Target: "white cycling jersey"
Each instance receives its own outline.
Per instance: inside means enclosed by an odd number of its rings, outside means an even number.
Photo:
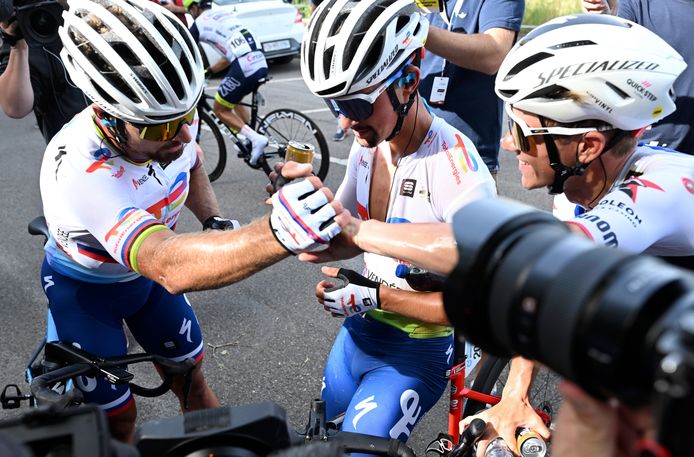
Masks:
[[[153,161],[135,162],[119,154],[118,150],[103,138],[95,123],[94,112],[91,105],[77,115],[57,133],[47,147],[41,168],[40,183],[44,214],[50,231],[50,238],[44,249],[48,263],[61,274],[80,280],[99,283],[110,283],[131,280],[138,276],[136,262],[138,247],[149,233],[167,228],[174,229],[188,194],[190,171],[199,165],[194,143],[186,144],[182,156],[165,166]],[[197,116],[191,128],[192,137],[196,137],[198,122]]]
[[[196,24],[198,28],[200,41],[208,43],[214,47],[228,60],[232,62],[249,54],[252,57],[256,56],[263,57],[261,62],[266,62],[260,48],[260,43],[257,43],[251,31],[244,27],[242,23],[238,20],[233,12],[208,9],[201,14],[196,20]],[[262,59],[248,59],[247,57],[246,61],[251,61],[258,62]]]
[[[465,136],[440,118],[434,117],[430,130],[417,151],[401,158],[394,174],[387,211],[386,223],[424,223],[451,222],[455,212],[466,204],[478,198],[496,196],[496,190],[494,181],[472,142]],[[355,141],[350,152],[346,174],[336,194],[336,199],[354,214],[365,220],[370,219],[369,200],[373,160],[376,148],[361,147]],[[369,253],[364,253],[365,276],[394,288],[412,290],[404,279],[398,278],[395,274],[397,266],[404,261]],[[397,327],[415,337],[430,337],[441,336],[452,333],[449,327],[428,324],[396,314],[381,310],[368,311],[371,317]],[[389,143],[383,142],[377,148],[389,148]]]
[[[579,227],[588,236],[597,242],[635,252],[641,252],[653,255],[681,257],[694,255],[694,157],[655,147],[640,146],[622,169],[610,190],[595,208],[566,221]]]

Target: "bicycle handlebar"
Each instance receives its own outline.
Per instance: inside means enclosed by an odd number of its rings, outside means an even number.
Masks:
[[[404,443],[396,439],[379,437],[356,433],[346,432],[340,431],[327,440],[329,441],[336,442],[344,449],[345,453],[365,453],[393,457],[415,457],[416,455],[412,449]]]
[[[49,387],[58,382],[67,380],[77,376],[89,376],[102,375],[110,382],[114,384],[128,384],[133,394],[145,397],[154,397],[162,395],[169,390],[173,382],[173,377],[179,375],[185,376],[187,380],[184,388],[187,402],[187,392],[190,387],[190,374],[197,364],[194,359],[189,358],[179,362],[175,362],[158,355],[150,354],[129,354],[121,357],[105,358],[96,357],[76,347],[60,342],[51,342],[46,345],[46,358],[66,365],[36,377],[31,382],[30,389],[39,404],[53,404],[63,408],[74,401],[82,401],[81,392],[75,389],[60,394]],[[152,388],[144,387],[131,382],[134,376],[121,366],[148,361],[159,364],[164,376],[161,384]]]

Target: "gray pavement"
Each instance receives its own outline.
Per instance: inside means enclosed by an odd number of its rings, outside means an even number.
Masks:
[[[341,322],[330,317],[315,300],[312,289],[321,278],[319,267],[288,259],[242,282],[217,290],[188,294],[201,323],[207,346],[205,372],[209,383],[223,404],[234,405],[271,400],[285,407],[293,424],[303,424],[307,418],[309,401],[319,395],[323,364]],[[2,197],[2,223],[0,227],[0,302],[0,361],[5,368],[0,371],[0,386],[12,382],[24,387],[22,371],[25,363],[44,332],[45,298],[39,286],[39,271],[42,255],[40,241],[29,236],[26,231],[27,222],[42,212],[37,178],[45,144],[31,116],[19,121],[0,114],[0,190]],[[273,80],[261,89],[267,103],[262,112],[282,107],[302,110],[316,121],[325,134],[334,159],[326,182],[333,190],[339,185],[352,138],[350,133],[342,144],[331,142],[336,123],[322,101],[310,94],[300,77],[298,59],[287,65],[271,67]],[[236,158],[230,158],[225,174],[213,184],[224,214],[246,223],[268,212],[263,202],[265,179],[262,173],[248,168]],[[550,209],[550,200],[545,191],[526,192],[520,188],[517,163],[512,154],[501,152],[500,194],[518,199],[542,209]],[[424,446],[446,427],[446,398],[420,423],[410,443],[418,453],[423,453]],[[178,414],[178,405],[171,393],[157,399],[138,399],[139,421]],[[200,225],[185,211],[178,229],[183,232],[198,230]],[[142,367],[135,372],[143,379],[154,381],[153,369]],[[18,413],[0,410],[0,419]],[[347,266],[358,267],[360,260],[352,260]]]

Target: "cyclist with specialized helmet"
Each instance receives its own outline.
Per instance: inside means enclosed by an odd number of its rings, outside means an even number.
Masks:
[[[213,109],[216,115],[236,133],[240,132],[251,141],[252,149],[249,161],[251,165],[256,165],[268,143],[268,138],[247,126],[251,115],[247,108],[239,104],[245,96],[254,91],[259,86],[259,81],[267,76],[268,66],[260,45],[249,30],[239,21],[231,11],[211,10],[211,0],[184,0],[184,4],[195,21],[190,31],[197,40],[208,43],[221,53],[222,57],[205,71],[209,74],[215,74],[228,67],[227,72],[215,95]]]
[[[170,12],[149,0],[71,0],[59,33],[64,47],[60,55],[71,77],[94,102],[57,133],[47,148],[42,165],[40,183],[44,211],[50,233],[41,274],[56,338],[75,344],[98,356],[114,356],[126,353],[126,339],[121,322],[125,322],[144,350],[178,360],[191,357],[201,361],[204,349],[200,326],[184,292],[219,287],[238,281],[292,254],[326,244],[340,229],[348,215],[315,177],[287,185],[272,197],[273,213],[244,227],[220,217],[219,205],[193,145],[198,123],[195,107],[205,85],[201,56],[190,34]],[[127,385],[112,386],[101,379],[80,379],[78,383],[88,402],[100,404],[107,414],[113,436],[124,441],[131,441],[137,411]],[[198,367],[191,380],[190,410],[219,405]],[[205,232],[178,235],[173,232],[185,203],[203,225]],[[182,400],[182,378],[174,383],[173,391]]]
[[[457,209],[474,199],[495,196],[494,181],[470,140],[439,118],[430,115],[416,90],[420,81],[419,63],[429,23],[411,0],[325,0],[314,13],[302,43],[301,58],[302,75],[310,90],[324,99],[334,113],[343,116],[356,137],[349,155],[346,174],[335,198],[362,220],[375,220],[401,225],[413,222],[448,222]],[[441,308],[441,292],[415,292],[395,272],[401,261],[395,258],[366,254],[363,275],[347,269],[323,268],[324,274],[348,281],[341,285],[332,279],[318,283],[316,293],[319,301],[333,316],[346,318],[326,363],[323,395],[329,417],[345,411],[342,430],[407,440],[415,425],[438,400],[447,385],[446,371],[452,364],[452,332],[442,312],[439,320],[429,323],[397,313],[402,306],[416,313],[424,309]]]

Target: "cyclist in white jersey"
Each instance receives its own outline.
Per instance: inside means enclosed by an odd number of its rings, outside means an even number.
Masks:
[[[470,140],[439,118],[432,118],[416,91],[420,80],[419,62],[429,23],[412,1],[407,0],[362,2],[350,0],[325,0],[316,10],[302,44],[302,73],[310,90],[325,99],[330,108],[344,117],[355,136],[344,179],[335,198],[361,219],[404,225],[414,222],[448,222],[459,208],[474,199],[496,195],[494,181]],[[347,269],[323,268],[325,275],[345,278],[349,283],[340,284],[332,280],[319,282],[316,292],[319,302],[335,316],[347,318],[333,346],[326,365],[322,396],[326,401],[326,412],[329,417],[345,412],[342,430],[407,440],[415,425],[439,399],[447,384],[446,370],[452,365],[452,332],[444,315],[428,322],[394,312],[401,306],[414,310],[441,308],[442,293],[433,291],[415,292],[396,273],[397,265],[404,263],[396,258],[366,253],[363,275]]]
[[[41,275],[49,304],[49,324],[59,340],[74,344],[100,357],[123,355],[127,351],[123,320],[144,350],[177,360],[191,357],[201,361],[204,351],[200,325],[183,292],[218,287],[240,280],[292,254],[325,245],[349,216],[315,177],[285,186],[272,197],[273,209],[271,215],[241,228],[232,221],[221,218],[218,203],[192,141],[197,129],[196,105],[205,84],[200,54],[190,34],[171,13],[149,0],[71,0],[59,33],[64,47],[60,55],[72,79],[94,102],[57,133],[46,149],[40,179],[44,212],[50,233]],[[79,378],[78,384],[88,402],[98,404],[106,411],[113,436],[126,442],[132,439],[137,410],[127,385],[112,386],[102,379]],[[219,405],[198,366],[193,374],[189,403],[190,410]],[[177,235],[172,231],[185,204],[203,224],[205,232]],[[177,379],[171,389],[183,400],[183,379]]]
[[[268,66],[260,45],[249,30],[237,19],[234,13],[228,10],[211,10],[211,0],[184,0],[183,4],[195,20],[191,32],[196,40],[211,44],[223,57],[206,69],[206,73],[215,74],[228,67],[227,73],[218,88],[213,106],[215,114],[235,132],[241,132],[252,142],[250,163],[255,165],[262,155],[268,141],[267,137],[258,133],[247,125],[250,120],[250,110],[239,104],[243,98],[257,88],[260,80],[267,76]]]
[[[524,188],[548,187],[551,193],[564,192],[570,201],[583,207],[585,212],[566,221],[571,229],[609,246],[666,257],[668,261],[691,268],[694,262],[694,158],[658,148],[637,146],[638,136],[646,127],[673,112],[672,84],[686,66],[680,55],[653,33],[638,25],[620,18],[588,15],[557,18],[537,28],[517,43],[502,64],[496,80],[496,92],[506,103],[511,126],[501,145],[517,155]],[[354,218],[351,239],[344,237],[328,251],[317,254],[301,254],[301,260],[324,261],[347,257],[362,250],[401,258],[433,271],[448,273],[456,266],[457,253],[450,225],[426,224],[402,227]],[[496,430],[513,449],[516,427],[523,426],[533,428],[544,436],[547,432],[527,402],[532,369],[528,362],[515,359],[500,403],[482,414],[493,426],[478,448],[480,457]]]

